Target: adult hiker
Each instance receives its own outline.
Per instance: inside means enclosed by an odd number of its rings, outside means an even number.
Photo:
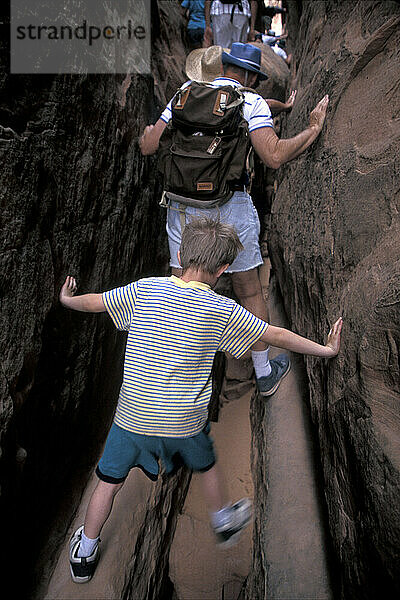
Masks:
[[[244,249],[226,271],[231,274],[233,289],[241,305],[261,319],[267,321],[267,309],[262,290],[258,268],[263,262],[259,245],[260,224],[257,212],[246,189],[245,162],[237,181],[230,182],[231,190],[229,199],[217,207],[183,205],[179,202],[169,199],[167,215],[167,229],[170,252],[170,265],[174,274],[179,276],[181,272],[178,257],[183,224],[182,215],[185,223],[195,216],[207,216],[219,219],[234,226]],[[324,97],[310,113],[309,126],[293,138],[279,139],[275,133],[270,109],[266,101],[256,93],[244,91],[243,115],[252,147],[267,166],[275,169],[298,156],[308,148],[320,133],[325,119],[329,96]],[[217,77],[207,86],[214,89],[222,88],[233,95],[238,88],[255,86],[258,79],[264,80],[269,76],[261,71],[261,50],[252,44],[234,43],[230,53],[222,52],[224,75],[219,77],[216,72],[218,67],[212,66]],[[252,348],[252,356],[258,389],[263,396],[273,395],[290,367],[289,358],[284,355],[269,362],[267,345],[259,340]],[[155,125],[147,126],[140,140],[140,147],[143,155],[152,155],[159,149],[160,139],[172,117],[173,104],[180,100],[176,97],[168,105]],[[206,70],[201,67],[201,60],[209,49],[204,49],[203,56],[200,50],[195,50],[200,70]],[[202,141],[203,132],[199,131],[192,136],[198,143]],[[243,151],[244,143],[235,147],[238,153]]]
[[[233,1],[219,0],[205,0],[205,36],[204,34],[205,45],[218,45],[225,48],[231,48],[233,42],[241,42],[254,41],[256,32],[254,28],[257,15],[257,0],[237,0]]]

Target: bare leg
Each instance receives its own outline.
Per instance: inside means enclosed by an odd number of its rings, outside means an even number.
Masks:
[[[205,472],[199,474],[201,478],[203,493],[208,508],[211,513],[217,512],[229,503],[227,495],[224,479],[217,464],[215,464],[212,468]]]
[[[263,296],[261,282],[259,276],[258,268],[255,268],[248,271],[231,273],[233,289],[241,305],[256,316],[264,321],[268,321],[267,307]],[[260,342],[256,342],[252,348],[255,351],[261,351],[266,350],[267,344]]]
[[[108,518],[111,511],[115,495],[121,488],[124,483],[112,484],[99,480],[99,481],[92,495],[87,508],[85,520],[84,531],[85,535],[89,538],[94,539],[98,537],[104,524]]]

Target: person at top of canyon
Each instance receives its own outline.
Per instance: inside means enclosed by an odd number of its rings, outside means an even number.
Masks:
[[[263,29],[269,36],[269,30],[272,30],[272,22],[275,16],[279,14],[280,15],[286,15],[288,11],[286,8],[277,6],[265,6],[265,1],[260,4],[260,8],[262,27]],[[281,17],[283,27],[287,26],[286,25],[286,18]],[[270,35],[276,35],[272,33]]]
[[[241,305],[261,319],[267,320],[267,309],[263,294],[258,267],[263,264],[259,243],[260,224],[257,212],[247,189],[249,178],[243,163],[242,177],[235,182],[231,198],[222,205],[212,208],[201,208],[189,205],[184,207],[184,220],[206,214],[234,226],[245,249],[227,269],[231,275],[234,292]],[[263,163],[274,169],[302,154],[320,135],[325,119],[329,98],[325,96],[310,113],[309,125],[293,138],[279,139],[275,132],[270,107],[262,97],[250,91],[244,91],[243,116],[247,123],[251,144]],[[238,88],[242,86],[254,88],[258,81],[269,77],[261,68],[261,50],[253,44],[234,43],[229,53],[216,46],[194,50],[186,59],[186,73],[191,80],[209,81],[211,86],[220,87],[228,85]],[[276,391],[289,363],[288,357],[269,360],[268,346],[260,339],[252,348],[252,358],[255,370],[257,387],[261,395],[270,396]],[[182,232],[182,205],[170,199],[167,211],[167,229],[172,273],[179,276],[181,271],[177,258]],[[143,155],[152,155],[158,150],[161,136],[172,118],[170,101],[157,122],[146,127],[139,143]],[[293,104],[295,92],[288,100]]]
[[[327,358],[335,357],[339,351],[342,319],[337,320],[328,335],[326,344],[322,345],[282,328],[273,326],[258,318],[234,301],[216,293],[212,289],[220,276],[244,249],[233,226],[210,219],[196,219],[186,224],[178,256],[183,269],[180,276],[144,278],[122,287],[101,293],[76,295],[77,285],[74,277],[68,276],[60,292],[60,302],[65,308],[92,313],[107,312],[117,329],[128,332],[122,384],[113,423],[96,471],[99,480],[88,504],[84,525],[77,528],[70,541],[70,568],[73,582],[86,583],[93,576],[99,557],[99,538],[101,530],[111,511],[114,499],[132,468],[139,467],[152,481],[158,478],[160,460],[167,474],[183,464],[200,475],[213,529],[219,544],[232,545],[251,518],[251,503],[247,498],[230,505],[216,459],[212,441],[209,435],[208,410],[212,389],[211,371],[216,351],[225,351],[237,358],[242,357],[257,340],[296,352]]]

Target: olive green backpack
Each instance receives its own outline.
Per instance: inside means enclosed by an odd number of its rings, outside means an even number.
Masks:
[[[163,196],[165,205],[165,196],[169,199],[188,205],[204,207],[218,206],[229,200],[234,190],[241,184],[243,189],[246,161],[250,143],[247,123],[243,116],[244,94],[240,89],[230,85],[215,87],[206,83],[192,81],[189,85],[178,90],[171,103],[172,117],[161,137],[160,141],[158,166],[163,175],[165,192]]]

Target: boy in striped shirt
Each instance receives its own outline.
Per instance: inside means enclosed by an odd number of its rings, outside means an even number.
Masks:
[[[179,256],[183,271],[181,276],[146,278],[101,294],[75,295],[77,287],[74,277],[68,276],[60,293],[60,301],[67,308],[87,312],[107,312],[118,329],[128,331],[123,379],[113,424],[96,471],[99,481],[88,506],[84,525],[75,532],[70,545],[70,566],[73,580],[78,583],[90,581],[99,557],[98,546],[100,532],[111,510],[114,497],[122,486],[131,468],[139,467],[152,479],[157,479],[160,460],[167,473],[173,471],[176,457],[194,471],[201,473],[205,498],[210,511],[211,522],[219,543],[228,545],[235,541],[251,516],[251,505],[249,499],[243,499],[232,505],[228,502],[218,471],[212,442],[208,435],[208,406],[211,395],[211,370],[216,351],[225,351],[240,359],[257,340],[293,351],[323,357],[334,357],[339,351],[342,320],[337,321],[330,332],[325,346],[264,322],[231,299],[216,294],[212,289],[220,276],[243,248],[233,226],[203,218],[187,223],[183,233]]]

